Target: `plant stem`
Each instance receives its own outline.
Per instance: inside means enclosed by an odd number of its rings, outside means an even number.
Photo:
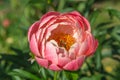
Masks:
[[[54,76],[54,80],[57,80],[58,71],[55,71]]]

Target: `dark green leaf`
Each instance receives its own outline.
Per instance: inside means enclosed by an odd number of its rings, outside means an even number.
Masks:
[[[114,30],[113,28],[112,37],[113,37],[120,42],[120,24],[119,26],[115,26]]]
[[[33,74],[27,71],[20,69],[15,69],[11,72],[9,72],[9,75],[16,76],[14,75],[18,76],[23,77],[27,79],[36,80],[40,80],[40,78]]]
[[[99,70],[103,69],[102,68],[102,64],[101,62],[102,58],[101,51],[101,46],[99,46],[97,50],[94,58],[95,58],[96,65],[96,69]]]
[[[94,25],[97,18],[100,13],[100,11],[99,10],[95,10],[90,16],[90,19],[89,20],[92,27],[94,26],[92,25]]]
[[[108,9],[109,14],[111,17],[112,19],[114,15],[116,17],[119,19],[120,19],[120,11],[119,11],[115,9]]]
[[[94,75],[89,77],[85,77],[79,80],[102,80],[103,75],[101,74],[97,75]]]

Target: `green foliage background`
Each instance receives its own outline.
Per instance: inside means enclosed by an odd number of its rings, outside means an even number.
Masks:
[[[120,1],[118,0],[0,0],[0,80],[53,80],[54,72],[55,71],[48,70],[41,67],[35,62],[31,63],[30,60],[32,56],[29,49],[27,38],[27,31],[31,24],[40,19],[41,16],[47,12],[52,11],[67,12],[76,10],[77,11],[78,11],[87,18],[90,22],[92,30],[92,32],[99,42],[99,46],[97,49],[96,53],[92,56],[88,58],[80,70],[72,72],[68,71],[60,71],[57,77],[58,80],[120,80]],[[9,24],[5,25],[4,24],[5,22]]]

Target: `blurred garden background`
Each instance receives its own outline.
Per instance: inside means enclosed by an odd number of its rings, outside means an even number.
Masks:
[[[93,35],[97,38],[99,42],[99,46],[96,51],[94,55],[88,58],[80,70],[72,72],[68,71],[62,71],[58,74],[57,79],[60,80],[120,80],[120,0],[0,0],[0,80],[53,80],[54,73],[55,72],[41,67],[34,61],[33,57],[30,52],[27,37],[27,33],[28,29],[31,25],[33,23],[41,18],[41,16],[47,12],[52,11],[67,12],[74,11],[74,10],[78,11],[88,19],[91,25]]]

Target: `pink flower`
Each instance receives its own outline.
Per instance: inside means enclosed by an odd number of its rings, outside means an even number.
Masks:
[[[48,68],[52,70],[68,70],[72,71],[77,70],[81,67],[86,57],[87,57],[93,54],[95,51],[98,45],[98,43],[95,39],[91,33],[90,25],[86,18],[85,18],[77,12],[75,11],[73,12],[67,13],[49,12],[44,15],[40,20],[35,22],[29,29],[28,34],[28,40],[30,44],[30,48],[33,53],[35,56],[35,58],[39,65],[44,66],[42,67]]]
[[[3,27],[7,28],[8,27],[9,27],[10,24],[10,20],[9,19],[5,19],[5,21],[4,19],[2,23]]]

